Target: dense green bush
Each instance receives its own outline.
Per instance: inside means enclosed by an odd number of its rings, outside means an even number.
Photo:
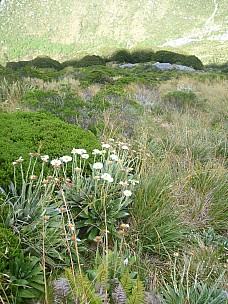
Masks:
[[[169,92],[164,96],[163,100],[167,106],[168,105],[173,106],[174,108],[179,110],[181,111],[186,110],[192,107],[198,107],[202,106],[203,102],[203,100],[200,100],[194,92],[176,91],[171,91],[173,92]]]
[[[79,60],[72,60],[66,61],[61,64],[62,68],[65,68],[70,66],[75,67],[83,67],[99,65],[105,65],[106,63],[106,62],[102,57],[95,55],[88,55]]]
[[[37,57],[34,59],[30,61],[32,66],[34,67],[41,68],[50,68],[54,69],[59,70],[61,69],[61,65],[58,61],[51,58],[47,56],[48,57]]]
[[[1,226],[1,223],[0,226],[0,273],[3,273],[8,266],[10,260],[12,260],[17,256],[19,256],[21,248],[20,246],[20,242],[17,236],[15,235],[11,229],[5,228]],[[0,210],[0,216],[1,214],[1,209]],[[1,208],[1,204],[0,207]]]
[[[109,59],[109,61],[114,61],[120,63],[126,62],[129,63],[132,61],[132,57],[130,52],[128,50],[124,49],[116,51],[114,54],[113,53]]]
[[[31,66],[31,62],[29,61],[19,61],[17,62],[7,62],[6,67],[7,68],[14,70],[16,70],[27,67],[27,66]]]
[[[1,130],[0,139],[0,186],[6,189],[13,176],[13,169],[12,162],[19,158],[21,155],[24,159],[30,152],[38,152],[43,154],[47,154],[52,158],[61,156],[71,152],[72,148],[77,147],[82,147],[90,151],[100,146],[94,135],[90,132],[85,131],[80,128],[73,125],[70,125],[47,113],[34,113],[26,112],[8,113],[0,112],[0,126]]]
[[[58,70],[62,69],[61,68],[61,64],[57,61],[47,56],[45,57],[39,57],[39,56],[34,59],[29,61],[7,62],[6,67],[12,69],[12,70],[16,70],[21,69],[27,67],[46,68],[52,68]]]
[[[26,93],[23,98],[23,102],[26,107],[29,106],[30,110],[37,111],[44,110],[49,112],[59,117],[65,121],[69,123],[77,124],[77,120],[84,108],[88,108],[89,104],[84,101],[78,96],[70,91],[68,88],[63,86],[61,92],[58,92],[54,90],[50,90],[42,91],[44,90],[35,89]]]
[[[153,56],[154,61],[157,61],[163,63],[180,64],[188,66],[198,70],[203,69],[203,65],[201,61],[194,55],[189,56],[181,54],[175,53],[175,52],[160,50],[162,51],[157,51]]]
[[[105,60],[101,57],[96,55],[88,55],[84,57],[78,62],[79,66],[80,67],[84,67],[96,65],[104,65],[106,64]]]
[[[135,50],[131,52],[131,62],[134,63],[141,63],[148,62],[152,60],[153,60],[153,58],[154,52],[151,50],[145,50],[141,49],[143,50]]]

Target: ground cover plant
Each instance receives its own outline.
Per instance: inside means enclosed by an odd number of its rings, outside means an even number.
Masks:
[[[133,69],[121,70],[116,63],[84,67],[69,66],[60,71],[44,68],[23,67],[14,72],[8,68],[1,68],[1,113],[1,120],[0,237],[0,303],[137,303],[227,303],[227,217],[228,213],[227,170],[227,76],[215,70],[192,73],[177,71],[155,71],[148,62],[135,65]],[[88,57],[88,62],[100,60],[96,57]],[[47,70],[51,78],[44,76]]]

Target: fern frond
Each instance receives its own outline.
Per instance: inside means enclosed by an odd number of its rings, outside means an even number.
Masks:
[[[121,283],[124,290],[127,296],[130,296],[132,293],[133,283],[128,270],[126,270],[126,271],[122,277],[121,279]]]
[[[145,301],[144,286],[142,282],[138,277],[135,282],[135,284],[132,290],[132,294],[128,299],[128,304],[141,304],[145,303]]]
[[[88,278],[85,274],[81,277],[79,277],[76,273],[76,277],[75,279],[71,269],[70,270],[69,268],[65,270],[65,274],[68,280],[71,287],[72,293],[76,293],[75,292],[75,281],[76,283],[76,289],[77,287],[76,295],[74,294],[74,298],[78,299],[80,301],[87,301],[84,303],[97,304],[102,304],[102,300],[96,293],[95,295],[95,290],[93,284]],[[83,293],[83,289],[84,287],[84,291]],[[85,291],[85,295],[84,297],[84,293]]]

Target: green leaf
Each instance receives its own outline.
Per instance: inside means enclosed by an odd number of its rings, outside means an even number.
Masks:
[[[98,229],[94,227],[91,231],[88,236],[88,240],[92,241],[90,240],[92,240],[98,235],[99,231]]]
[[[23,279],[17,279],[19,280],[15,280],[14,283],[15,284],[18,286],[25,286],[29,285],[29,282],[27,280]]]
[[[24,298],[34,298],[35,297],[29,290],[25,289],[21,290],[19,290],[18,295],[19,297]]]
[[[30,283],[30,286],[42,292],[44,291],[44,287],[41,285],[37,283]]]

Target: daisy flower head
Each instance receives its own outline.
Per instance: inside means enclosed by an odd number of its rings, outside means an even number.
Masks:
[[[53,159],[51,162],[51,166],[52,165],[56,167],[61,165],[62,164],[61,160],[57,159]]]
[[[102,148],[103,148],[107,149],[111,147],[110,144],[104,143],[103,145],[102,143]]]
[[[118,161],[119,160],[118,155],[114,154],[111,154],[110,157],[113,161]]]
[[[84,152],[81,156],[81,158],[86,159],[90,158],[89,157],[89,154],[85,153]]]
[[[73,148],[71,152],[72,154],[76,155],[77,154],[81,155],[86,153],[86,150],[84,149],[77,149]]]
[[[124,187],[125,187],[129,185],[128,181],[121,181],[118,183]]]
[[[71,223],[69,223],[68,226],[71,231],[74,231],[75,229],[74,225]]]
[[[42,161],[47,162],[48,162],[49,158],[49,155],[41,155],[40,157]]]
[[[127,145],[123,145],[122,148],[122,150],[129,150],[129,147]]]
[[[81,168],[80,167],[76,167],[75,170],[75,172],[80,173],[81,172]]]
[[[105,173],[101,175],[101,178],[106,181],[111,182],[113,182],[113,179],[110,174],[106,173]]]
[[[94,149],[92,153],[94,155],[101,155],[103,153],[98,149]]]
[[[32,153],[32,152],[28,154],[30,156],[28,157],[32,157],[31,158],[40,156],[40,154],[38,153]]]
[[[130,190],[126,190],[124,191],[123,192],[124,196],[129,197],[133,194],[132,193]]]
[[[70,156],[66,156],[68,155],[61,157],[62,162],[68,163],[68,162],[72,161],[72,157]]]
[[[128,173],[132,171],[134,169],[130,167],[129,167],[125,169],[126,173]]]
[[[129,227],[129,224],[122,223],[120,226],[121,229],[129,229],[130,225]]]
[[[133,185],[139,184],[139,181],[134,179],[129,179],[128,181]]]
[[[21,155],[19,158],[19,159],[16,160],[17,163],[22,163],[24,160]]]
[[[97,162],[93,164],[93,169],[99,170],[103,168],[103,163],[99,162]]]

